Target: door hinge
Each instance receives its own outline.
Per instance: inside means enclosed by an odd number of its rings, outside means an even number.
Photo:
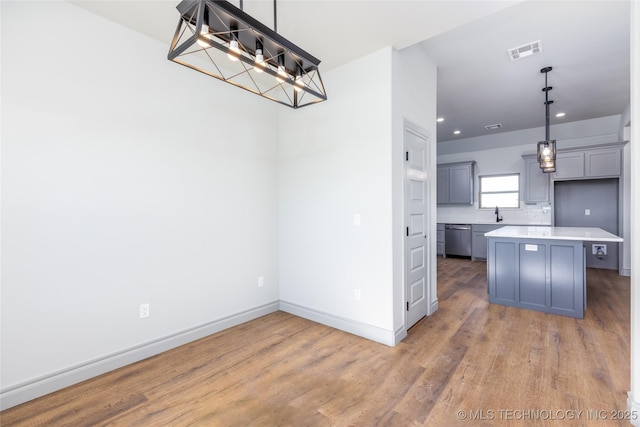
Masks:
[[[409,153],[407,150],[405,153],[405,160],[408,161],[409,159]]]
[[[409,311],[409,303],[407,300],[406,304],[407,308],[407,311]]]
[[[409,234],[409,227],[406,227],[406,235],[408,238]]]

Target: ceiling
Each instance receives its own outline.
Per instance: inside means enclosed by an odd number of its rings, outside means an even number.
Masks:
[[[358,0],[348,1],[326,0],[278,0],[277,5],[277,29],[279,33],[321,60],[320,71],[325,72],[387,46],[400,49],[421,42],[438,67],[438,115],[446,119],[438,125],[438,142],[544,126],[545,120],[542,67],[553,66],[549,75],[552,124],[621,114],[630,102],[630,34],[629,1],[594,1],[504,1]],[[175,8],[179,1],[115,1],[71,1],[76,5],[163,42],[168,47],[180,17]],[[273,27],[273,0],[244,0],[243,10],[268,26]],[[541,54],[511,62],[506,49],[541,39],[543,50]],[[499,123],[504,127],[493,131],[485,130],[484,125]],[[561,110],[567,114],[563,119],[556,119],[553,115]],[[462,131],[459,135],[452,134],[455,129]],[[239,0],[231,3],[239,7]]]

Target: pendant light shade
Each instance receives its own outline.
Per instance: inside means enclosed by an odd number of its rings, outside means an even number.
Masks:
[[[538,142],[537,149],[537,159],[541,166],[550,164],[555,162],[556,154],[556,140],[546,140]],[[546,166],[544,167],[550,167]]]
[[[547,73],[551,71],[553,67],[545,67],[539,71],[545,74],[545,86],[542,90],[545,94],[545,98],[546,122],[545,127],[546,139],[543,141],[539,141],[537,145],[537,158],[540,167],[544,173],[548,173],[555,172],[556,150],[556,141],[550,139],[549,111],[549,107],[553,102],[548,100],[548,94],[552,89],[552,87],[547,85]]]
[[[261,96],[293,108],[297,108],[327,100],[326,92],[318,68],[321,61],[278,34],[275,27],[276,21],[275,0],[274,1],[274,30],[269,28],[230,3],[223,0],[183,0],[177,7],[180,17],[168,54],[168,59]]]

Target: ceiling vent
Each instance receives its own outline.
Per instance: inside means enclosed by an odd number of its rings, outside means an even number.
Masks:
[[[484,126],[486,130],[494,130],[502,128],[502,124],[498,123],[496,124],[492,124]]]
[[[513,48],[507,49],[507,51],[512,62],[526,57],[541,53],[543,51],[542,47],[541,40],[539,40],[524,45]]]

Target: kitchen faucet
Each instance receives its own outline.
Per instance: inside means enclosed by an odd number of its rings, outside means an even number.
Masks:
[[[496,222],[499,222],[503,220],[502,216],[499,216],[499,210],[497,205],[494,212],[496,216]]]

